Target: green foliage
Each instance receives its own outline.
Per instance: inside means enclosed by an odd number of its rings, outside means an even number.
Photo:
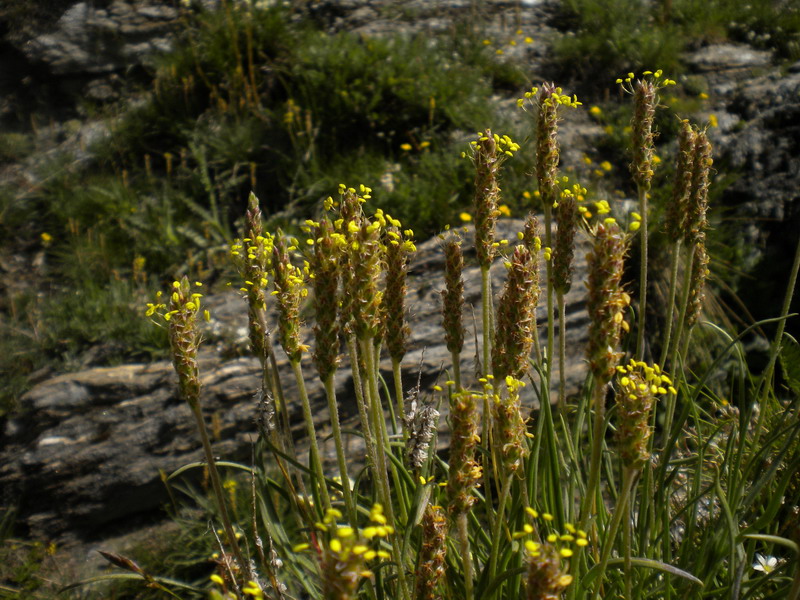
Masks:
[[[637,0],[611,0],[605,3],[594,0],[562,0],[560,13],[557,19],[558,26],[568,33],[555,43],[556,61],[562,79],[566,77],[575,78],[588,86],[603,87],[603,81],[612,81],[623,73],[658,68],[675,75],[682,71],[681,52],[704,43],[713,43],[729,40],[747,43],[761,49],[773,50],[778,58],[793,61],[800,57],[800,7],[789,0],[756,0],[752,2],[741,2],[737,0],[660,0],[656,2],[641,2]]]

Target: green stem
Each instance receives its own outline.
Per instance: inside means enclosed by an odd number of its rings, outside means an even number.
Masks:
[[[394,528],[392,547],[393,558],[397,566],[397,574],[401,598],[408,599],[409,595],[405,574],[405,565],[400,552],[402,542],[394,513],[388,476],[388,468],[386,456],[386,451],[390,448],[386,428],[385,417],[380,399],[377,382],[377,367],[375,353],[375,347],[372,339],[367,338],[360,340],[360,347],[363,353],[366,365],[369,403],[373,418],[373,429],[375,433],[375,445],[378,464],[379,482],[382,492],[382,499],[388,523]],[[406,526],[408,521],[404,503],[400,500],[398,503],[403,521]],[[399,493],[399,478],[393,463],[391,468],[396,487]]]
[[[488,267],[481,267],[482,312],[483,332],[483,372],[484,376],[491,374],[491,342],[492,338],[491,323],[491,295],[490,272]],[[491,445],[490,416],[489,395],[483,394],[483,403],[481,440],[485,448],[491,453]],[[491,469],[483,469],[485,505],[490,528],[493,527],[493,520],[491,484]]]
[[[605,393],[607,384],[596,381],[593,389],[592,402],[594,409],[594,415],[592,449],[588,482],[581,512],[580,528],[585,529],[591,515],[596,512],[596,499],[598,491],[604,433],[605,409]]]
[[[644,346],[645,334],[647,289],[648,275],[648,209],[647,194],[649,186],[639,185],[638,188],[639,209],[641,217],[640,226],[640,277],[639,308],[637,332],[636,360],[642,361],[644,354]]]
[[[452,362],[453,378],[454,383],[455,391],[461,391],[461,382],[460,359],[460,352],[455,351],[451,353]]]
[[[249,561],[245,559],[238,544],[234,530],[228,513],[223,489],[217,468],[207,430],[198,399],[187,400],[196,421],[199,432],[214,493],[216,498],[226,538],[236,560],[248,579],[252,577]]]
[[[505,505],[507,502],[511,486],[513,475],[508,475],[502,485],[493,532],[489,566],[489,581],[493,581],[495,577],[497,569],[497,561],[501,544],[500,539],[504,525],[503,516]]]
[[[404,401],[404,397],[402,381],[402,377],[401,362],[394,358],[392,358],[393,380],[394,380],[395,394],[398,414],[400,421],[400,425],[402,432],[403,441],[406,442],[408,438],[408,434],[406,426],[406,419]]]
[[[364,394],[364,388],[358,361],[357,339],[354,335],[349,335],[347,338],[348,349],[350,357],[353,382],[362,430],[362,434],[364,438],[369,466],[374,483],[380,490],[380,479],[378,473],[377,459],[374,439],[370,422],[369,412]]]
[[[338,405],[336,400],[334,380],[334,373],[331,373],[324,381],[324,385],[328,402],[329,413],[336,451],[342,486],[344,501],[350,522],[353,527],[357,527],[357,518],[355,505],[352,496],[343,445],[338,410]]]
[[[307,434],[310,444],[311,466],[315,472],[316,482],[321,494],[323,505],[326,510],[331,507],[330,497],[328,492],[323,469],[309,400],[303,377],[300,360],[290,360],[297,384],[303,411]]]
[[[771,383],[783,336],[787,316],[788,316],[800,268],[800,238],[798,238],[795,255],[783,304],[775,337],[771,345],[769,362],[760,381],[761,391],[759,420],[754,435],[753,448],[757,447],[758,439],[766,418],[769,392],[772,388]]]
[[[565,319],[565,308],[564,295],[558,292],[557,296],[559,328],[559,382],[560,386],[558,398],[558,407],[559,413],[564,411],[566,400],[566,375],[565,371],[566,361],[566,342]]]
[[[663,368],[668,356],[673,326],[673,315],[675,311],[675,303],[677,292],[677,279],[681,244],[679,239],[673,246],[671,261],[669,291],[669,297],[667,305],[666,326],[662,348],[662,351],[659,363]]]
[[[482,306],[482,319],[483,335],[482,354],[483,366],[482,371],[484,376],[491,374],[491,346],[492,342],[491,319],[491,304],[490,300],[491,296],[490,275],[490,271],[488,267],[481,267],[481,284]]]
[[[683,332],[686,313],[688,305],[691,285],[690,281],[694,255],[694,245],[687,248],[685,260],[682,295],[680,307],[675,334],[673,338],[672,348],[669,355],[669,365],[671,370],[675,371],[675,362]]]
[[[626,506],[630,497],[633,481],[636,473],[635,469],[623,468],[623,483],[603,545],[601,557],[599,564],[599,571],[595,579],[596,583],[590,598],[594,600],[598,597],[602,585],[605,572],[614,544],[615,539],[623,516],[627,513]]]
[[[464,600],[473,600],[473,566],[470,551],[470,547],[468,529],[468,517],[466,512],[458,515],[456,520],[461,553],[461,558],[463,565],[465,593]]]
[[[546,287],[547,291],[546,295],[547,303],[547,340],[546,353],[547,367],[545,371],[547,381],[546,392],[541,401],[549,403],[550,386],[552,371],[554,347],[554,310],[553,294],[554,296],[552,269],[552,260],[546,260]],[[545,202],[544,206],[545,228],[545,247],[552,249],[552,206]]]

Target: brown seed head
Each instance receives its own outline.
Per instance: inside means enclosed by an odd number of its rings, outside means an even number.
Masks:
[[[183,277],[180,282],[174,281],[169,302],[169,311],[164,316],[168,321],[169,338],[173,364],[179,380],[179,388],[182,398],[193,406],[199,403],[200,389],[199,370],[197,360],[197,352],[200,342],[200,337],[197,329],[196,316],[200,308],[200,294],[192,293],[190,284],[187,278]]]
[[[498,202],[500,191],[498,180],[500,165],[498,158],[498,145],[491,130],[487,129],[473,146],[474,153],[473,160],[476,172],[475,179],[475,198],[474,202],[475,222],[476,250],[480,266],[486,268],[490,267],[495,255],[494,237],[496,221],[500,213],[498,209]]]
[[[678,137],[678,153],[676,161],[676,171],[672,199],[667,208],[666,217],[666,232],[673,244],[683,237],[684,227],[692,186],[692,167],[696,134],[688,120],[683,120],[681,126]]]
[[[553,83],[543,83],[539,92],[539,108],[537,118],[536,145],[536,174],[538,186],[542,201],[545,206],[551,206],[558,200],[558,191],[556,179],[560,156],[560,152],[558,140],[558,115],[560,91]]]
[[[530,354],[536,327],[535,316],[539,293],[539,283],[537,263],[536,259],[524,245],[518,245],[506,265],[508,271],[506,284],[498,303],[494,342],[492,346],[492,366],[495,377],[500,381],[509,375],[515,378],[521,377],[528,371]]]
[[[420,550],[419,561],[416,576],[415,600],[437,600],[441,598],[436,592],[437,585],[445,574],[446,538],[448,528],[445,514],[441,507],[428,504],[425,510],[422,521],[422,546]]]
[[[578,222],[577,202],[575,196],[569,192],[561,195],[556,212],[557,228],[553,253],[553,285],[556,292],[560,294],[565,294],[570,290],[572,282],[574,246],[574,239]]]
[[[340,257],[346,242],[342,234],[335,232],[333,224],[327,216],[317,222],[307,222],[309,238],[313,243],[309,257],[310,282],[312,286],[316,321],[314,328],[315,342],[314,361],[321,378],[325,380],[335,371],[339,358],[339,324],[337,316],[339,300]]]
[[[598,225],[593,250],[587,257],[589,270],[587,307],[590,319],[587,356],[597,386],[604,386],[609,382],[622,355],[618,350],[622,330],[625,325],[624,314],[630,302],[628,295],[623,291],[621,285],[626,247],[625,237],[618,225],[612,220]]]
[[[412,241],[401,231],[397,221],[397,225],[390,225],[386,231],[385,238],[386,272],[386,284],[384,299],[386,344],[390,357],[395,360],[400,361],[406,353],[410,329],[406,321],[405,300],[409,257],[416,249]]]
[[[521,404],[519,391],[525,384],[521,381],[510,376],[505,378],[506,390],[493,391],[493,414],[495,422],[493,439],[503,466],[503,473],[507,475],[517,472],[528,453],[528,447],[526,443],[526,435],[527,427],[521,413]]]
[[[459,391],[452,394],[450,401],[450,414],[452,433],[450,448],[449,476],[447,487],[447,494],[449,501],[449,513],[454,517],[467,512],[476,501],[473,491],[480,481],[482,470],[475,458],[476,447],[480,440],[478,430],[480,416],[477,410],[478,401],[483,396],[467,391]]]
[[[290,260],[288,247],[279,229],[273,248],[273,277],[279,317],[279,340],[290,361],[299,361],[303,351],[307,349],[300,341],[300,306],[303,298],[307,297],[307,289],[305,285],[305,277],[308,269],[301,269],[293,265]]]
[[[650,415],[658,396],[666,394],[671,382],[667,376],[663,374],[657,365],[650,366],[643,362],[631,360],[625,367],[618,367],[616,392],[615,396],[617,408],[617,427],[616,438],[620,455],[626,468],[641,469],[649,459],[648,442],[652,434],[650,423]]]
[[[687,208],[687,215],[685,225],[685,241],[687,245],[698,243],[701,239],[701,235],[707,226],[706,214],[708,202],[709,173],[713,162],[711,145],[705,132],[701,131],[697,133],[695,141],[692,169],[692,182],[691,193]]]
[[[689,303],[687,307],[685,322],[687,328],[692,327],[697,321],[702,311],[705,296],[704,292],[706,280],[709,274],[708,266],[709,260],[704,241],[704,233],[694,247],[694,253],[690,280],[689,285]]]
[[[465,332],[462,319],[464,283],[462,278],[463,266],[463,255],[461,247],[461,242],[457,235],[453,234],[444,242],[445,264],[445,288],[442,292],[442,301],[443,324],[447,349],[452,353],[462,352]]]
[[[634,86],[634,113],[631,124],[632,132],[633,160],[630,167],[633,178],[638,187],[649,190],[653,174],[653,157],[654,141],[653,124],[656,106],[658,101],[656,83],[651,79],[639,79]]]

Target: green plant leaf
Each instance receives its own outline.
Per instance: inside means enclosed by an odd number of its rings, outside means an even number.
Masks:
[[[794,393],[800,395],[800,345],[796,339],[788,333],[784,333],[784,340],[779,353],[779,359],[786,383]]]

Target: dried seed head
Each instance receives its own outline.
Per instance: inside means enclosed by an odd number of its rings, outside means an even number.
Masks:
[[[689,302],[686,313],[685,320],[685,326],[688,328],[692,327],[697,321],[702,311],[705,296],[704,291],[706,280],[709,274],[708,265],[709,261],[709,257],[706,251],[703,234],[694,246],[694,253],[690,280],[689,285]]]
[[[444,512],[441,507],[428,504],[425,510],[422,521],[422,542],[416,576],[415,600],[437,600],[441,597],[435,593],[437,585],[445,573],[447,522]]]
[[[452,394],[450,401],[450,414],[452,433],[450,446],[449,477],[447,487],[450,514],[454,517],[467,512],[476,501],[473,491],[481,477],[482,470],[475,458],[476,447],[480,440],[478,433],[479,420],[478,401],[483,396],[467,391],[459,391]]]
[[[618,350],[622,328],[628,328],[623,316],[631,300],[621,287],[626,245],[624,234],[613,220],[598,224],[596,233],[593,250],[587,257],[589,270],[587,307],[590,319],[587,357],[597,386],[604,386],[609,382],[622,355]]]
[[[409,255],[416,250],[413,242],[406,235],[410,230],[404,232],[400,231],[399,222],[387,216],[387,220],[397,222],[387,227],[385,239],[386,271],[386,287],[384,297],[386,344],[390,357],[399,362],[406,353],[410,329],[406,321],[405,306],[406,284],[408,269]]]
[[[657,85],[652,79],[646,78],[635,81],[634,90],[634,113],[631,124],[632,131],[633,160],[630,166],[633,179],[638,187],[648,190],[653,176],[653,157],[654,141],[653,124],[656,106],[658,101],[657,96]]]
[[[687,245],[698,243],[701,239],[701,235],[707,226],[706,214],[708,199],[709,171],[713,163],[711,145],[705,132],[701,131],[696,134],[692,167],[692,180],[691,193],[687,208],[684,236]]]
[[[625,466],[634,469],[641,469],[649,459],[648,442],[652,434],[650,423],[650,415],[657,397],[667,393],[672,383],[657,365],[650,366],[643,362],[631,360],[625,367],[618,366],[616,399],[618,424],[616,435],[619,452]]]
[[[507,475],[514,473],[521,467],[523,459],[528,453],[526,438],[527,427],[521,413],[521,404],[519,391],[525,384],[521,381],[510,376],[505,378],[506,388],[505,392],[495,390],[493,394],[493,412],[495,424],[493,441],[496,445],[498,454],[503,466],[503,473]]]
[[[452,353],[460,353],[463,347],[465,331],[463,324],[462,313],[464,301],[464,285],[462,277],[463,267],[463,253],[461,247],[461,242],[457,235],[453,234],[444,242],[445,266],[445,288],[442,292],[442,301],[443,324],[447,349]]]
[[[570,290],[572,282],[574,247],[574,239],[578,222],[577,199],[569,190],[564,190],[559,201],[556,211],[557,228],[553,253],[553,285],[556,292],[563,295]]]
[[[673,244],[683,237],[684,224],[691,194],[694,148],[696,133],[688,120],[683,120],[681,126],[678,137],[678,153],[676,161],[676,171],[672,199],[667,208],[666,219],[666,232]]]
[[[536,259],[524,245],[518,245],[506,265],[508,269],[507,281],[498,303],[494,342],[492,346],[492,367],[495,377],[501,381],[508,375],[518,378],[524,375],[529,366],[529,358],[536,327],[535,316],[539,293],[539,283],[537,263]]]
[[[409,465],[414,469],[419,469],[425,464],[429,455],[430,443],[437,428],[440,413],[430,404],[424,404],[417,409],[417,399],[412,399],[410,409],[406,415],[405,430],[409,434],[406,443],[406,454]]]

